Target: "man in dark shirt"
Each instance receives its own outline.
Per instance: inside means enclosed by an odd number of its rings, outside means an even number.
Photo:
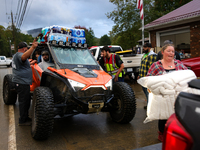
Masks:
[[[36,62],[36,60],[34,60],[31,62],[28,61],[28,59],[36,47],[37,47],[38,43],[34,40],[30,49],[27,48],[28,45],[24,42],[19,43],[18,48],[18,52],[13,56],[12,65],[13,77],[12,81],[15,85],[16,90],[18,94],[19,109],[20,115],[19,121],[19,125],[31,125],[31,120],[29,117],[29,110],[31,98],[30,93],[30,86],[32,83],[32,70],[30,66]]]
[[[123,82],[124,80],[124,69],[123,71],[124,66],[123,62],[120,57],[119,55],[114,54],[110,53],[110,48],[107,46],[103,46],[105,47],[101,48],[101,52],[103,57],[99,60],[99,65],[100,63],[101,67],[105,69],[107,73],[111,74],[109,75],[113,75],[115,76],[114,81],[117,82],[117,81],[120,82],[120,81]]]
[[[151,43],[145,43],[143,46],[143,52],[145,53],[142,58],[140,66],[139,75],[138,74],[138,79],[142,77],[145,77],[147,75],[148,71],[152,64],[156,61],[157,57],[157,54],[152,51],[151,48],[151,46],[152,48]],[[147,99],[147,105],[148,103],[148,96],[149,94],[147,88],[143,87],[142,88]],[[148,108],[146,107],[148,106],[144,106],[144,109]]]

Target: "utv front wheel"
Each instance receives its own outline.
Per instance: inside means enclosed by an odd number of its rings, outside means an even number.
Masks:
[[[112,109],[110,112],[110,113],[112,120],[118,123],[128,123],[134,118],[136,111],[136,102],[134,93],[132,89],[127,83],[123,82],[117,82],[113,85],[113,89],[114,97],[112,101],[111,100]]]
[[[8,74],[4,77],[3,84],[3,99],[5,104],[8,105],[14,105],[16,102],[17,98],[17,94],[14,87],[14,82],[13,84],[12,79],[13,75],[12,74]]]
[[[33,138],[37,140],[44,140],[48,138],[51,134],[53,130],[54,120],[54,105],[53,94],[51,90],[49,88],[45,87],[37,87],[34,91],[33,95],[32,114],[32,124],[31,133]]]

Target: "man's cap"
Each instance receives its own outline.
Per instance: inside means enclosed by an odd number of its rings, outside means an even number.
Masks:
[[[109,51],[110,53],[110,48],[108,46],[104,46],[104,47],[100,49],[101,51],[106,50],[104,51]]]
[[[152,48],[151,43],[146,43],[142,46],[145,47],[150,47],[151,49],[151,46]]]
[[[49,52],[47,51],[42,51],[42,55],[47,54],[49,55]]]
[[[165,40],[163,44],[163,46],[167,44],[172,44],[174,43],[170,40]]]
[[[18,45],[18,49],[25,48],[23,47],[28,47],[27,43],[25,42],[20,42]]]

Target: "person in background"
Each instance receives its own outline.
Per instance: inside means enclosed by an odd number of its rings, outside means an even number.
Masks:
[[[45,50],[46,51],[42,51],[42,62],[41,62],[37,65],[43,70],[47,69],[47,67],[51,65],[50,64],[49,52]]]
[[[41,62],[41,52],[40,51],[36,51],[35,54],[37,62],[37,63]]]
[[[93,56],[94,56],[94,52],[92,51],[90,51]]]
[[[31,125],[31,118],[29,118],[29,110],[31,98],[30,91],[30,86],[32,83],[32,70],[30,66],[37,62],[34,60],[30,62],[29,61],[28,59],[34,50],[38,45],[38,41],[37,43],[36,40],[34,40],[30,49],[28,49],[28,45],[24,42],[19,43],[18,46],[18,52],[13,56],[12,65],[13,78],[12,81],[15,85],[16,92],[18,93],[19,111],[20,116],[19,119],[19,125]]]
[[[146,76],[149,69],[151,65],[155,62],[157,58],[157,54],[152,51],[151,50],[151,43],[145,43],[143,46],[143,53],[145,53],[143,57],[142,58],[140,66],[139,74],[137,79],[142,78],[140,77],[144,77]],[[148,98],[149,92],[148,94],[147,88],[143,87],[142,88],[147,100],[147,105],[148,103]],[[148,106],[144,106],[144,109],[148,108],[146,107]]]
[[[103,46],[105,47],[101,48],[101,53],[103,57],[99,60],[99,65],[100,63],[101,67],[105,69],[107,73],[111,74],[109,75],[113,75],[115,76],[114,81],[117,82],[124,82],[124,73],[125,73],[123,69],[124,67],[123,61],[121,59],[119,55],[114,54],[110,53],[110,48],[107,46]]]
[[[181,60],[181,58],[178,52],[176,51],[175,50],[175,54],[174,58],[177,60]],[[165,40],[163,44],[163,46],[167,44],[172,44],[174,43],[170,40]],[[157,61],[162,59],[162,54],[160,50],[158,53],[157,60]]]
[[[170,72],[180,70],[187,70],[187,66],[186,68],[181,61],[174,59],[175,52],[174,45],[172,44],[166,44],[162,47],[161,52],[163,57],[162,59],[158,61],[153,63],[149,69],[147,76],[155,76],[164,74]],[[159,132],[158,139],[161,141],[163,141],[163,134],[165,125],[167,120],[158,120],[158,130],[159,128],[158,134]]]
[[[100,54],[97,59],[97,61],[100,65],[102,69],[106,72],[107,72],[107,71],[104,65],[103,57],[103,53],[101,51]]]

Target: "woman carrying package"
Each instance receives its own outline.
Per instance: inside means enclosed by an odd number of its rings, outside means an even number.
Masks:
[[[165,74],[173,71],[180,70],[187,70],[187,66],[186,68],[181,61],[174,59],[175,52],[174,45],[172,44],[167,44],[162,47],[161,52],[163,56],[164,57],[160,60],[152,64],[147,74],[147,76],[156,76]],[[159,118],[158,123],[158,127],[159,129],[158,134],[159,132],[158,138],[161,142],[163,139],[163,135],[165,124],[167,120],[160,120]]]

